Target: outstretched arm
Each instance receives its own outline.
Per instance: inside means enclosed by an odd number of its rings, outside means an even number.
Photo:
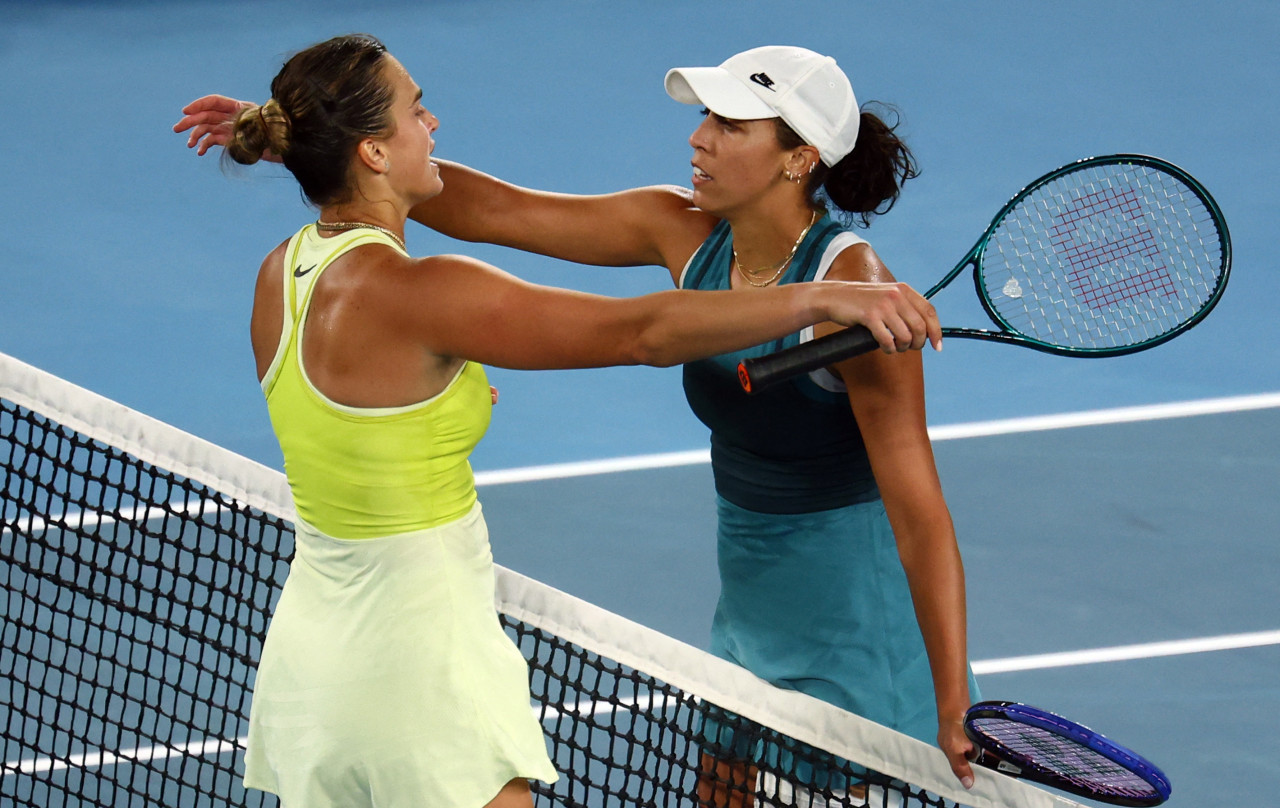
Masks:
[[[903,284],[810,283],[747,291],[702,292],[670,290],[634,298],[611,298],[530,284],[476,260],[459,256],[443,256],[416,261],[390,262],[381,270],[380,299],[371,302],[382,323],[408,334],[435,355],[463,357],[491,365],[521,369],[574,368],[629,364],[668,366],[757,344],[825,320],[868,326],[886,352],[919,349],[929,340],[937,344],[941,334],[932,305]]]
[[[688,259],[709,234],[717,220],[692,206],[689,190],[673,186],[651,186],[602,195],[577,195],[546,192],[516,186],[471,168],[446,161],[439,161],[444,188],[441,194],[416,206],[410,213],[411,218],[446,235],[466,241],[492,243],[575,262],[600,266],[666,265],[675,278]]]
[[[519,187],[457,163],[438,159],[445,191],[411,210],[411,219],[459,240],[497,244],[584,264],[607,266],[657,265],[667,267],[674,280],[718,220],[691,205],[689,190],[673,186],[652,186],[603,195],[576,195],[545,192]],[[173,131],[188,132],[187,146],[202,156],[215,146],[225,146],[231,137],[231,122],[239,111],[253,104],[221,95],[208,95],[188,103]],[[268,153],[262,159],[279,162],[279,157]]]

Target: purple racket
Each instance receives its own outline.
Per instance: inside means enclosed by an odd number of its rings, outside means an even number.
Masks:
[[[975,703],[967,712],[964,723],[965,734],[979,749],[976,763],[1014,777],[1023,778],[1079,796],[1118,805],[1135,806],[1155,806],[1167,800],[1171,792],[1170,782],[1159,769],[1144,758],[1085,727],[1055,714],[1017,703],[997,701]]]

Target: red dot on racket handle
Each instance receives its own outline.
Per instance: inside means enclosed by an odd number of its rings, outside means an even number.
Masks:
[[[752,392],[752,388],[750,376],[744,363],[740,362],[738,365],[738,374],[741,385],[746,392],[748,393]]]

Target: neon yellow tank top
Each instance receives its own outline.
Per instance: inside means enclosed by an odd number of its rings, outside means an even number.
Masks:
[[[389,408],[356,408],[330,401],[310,382],[300,360],[303,331],[316,280],[335,259],[356,246],[381,242],[403,252],[390,238],[374,230],[359,229],[331,238],[321,238],[312,224],[301,229],[287,245],[284,272],[284,323],[275,358],[261,382],[272,424],[283,453],[286,473],[299,517],[324,534],[341,539],[366,539],[409,532],[450,522],[469,513],[477,498],[468,456],[488,428],[491,412],[490,389],[482,366],[467,361],[442,393],[418,404]]]

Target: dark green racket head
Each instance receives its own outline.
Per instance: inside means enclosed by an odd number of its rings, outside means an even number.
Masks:
[[[1142,350],[1161,343],[1194,326],[1214,307],[1225,287],[1232,257],[1227,225],[1215,201],[1193,177],[1170,163],[1152,157],[1120,154],[1082,160],[1045,175],[1020,192],[1000,212],[971,255],[978,294],[990,317],[1012,337],[990,335],[1056,354],[1110,356]],[[979,336],[982,332],[957,331],[960,335]]]

